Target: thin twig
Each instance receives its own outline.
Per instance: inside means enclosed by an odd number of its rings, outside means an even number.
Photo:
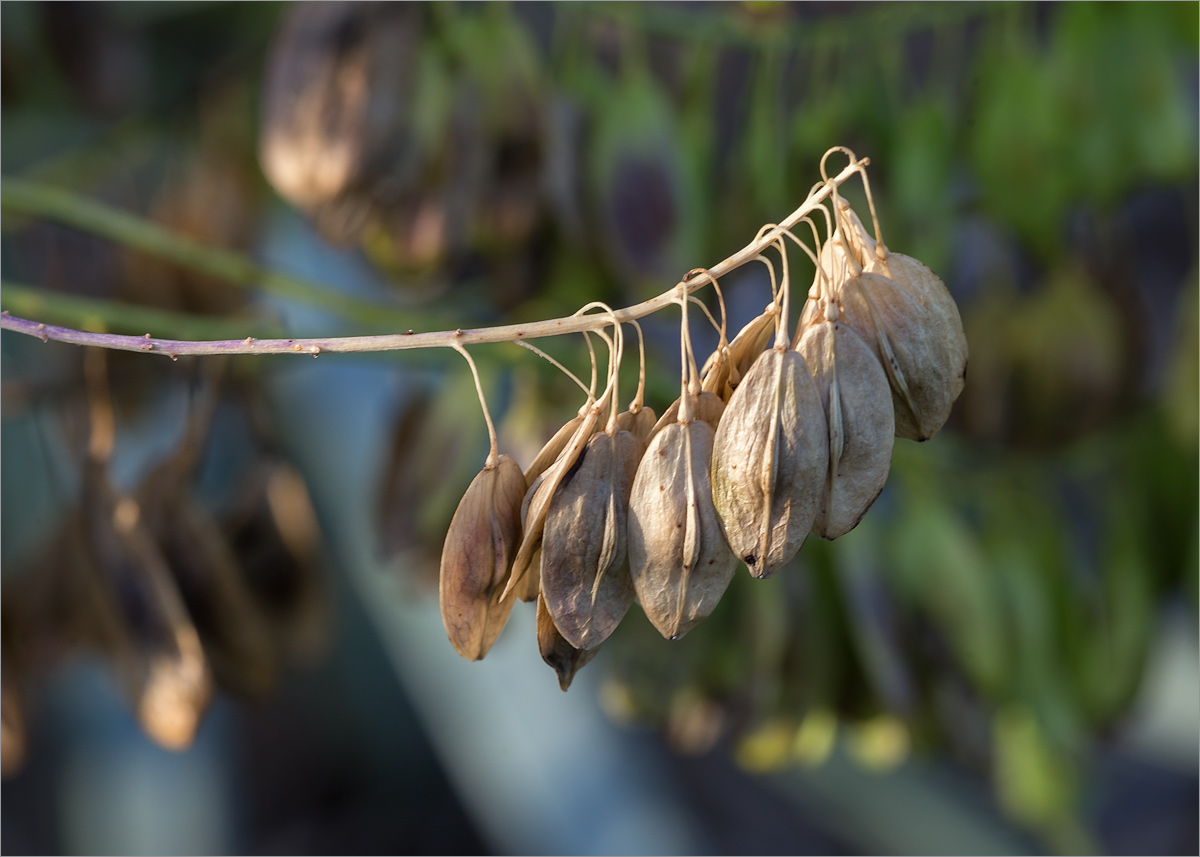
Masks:
[[[529,323],[447,331],[324,338],[258,339],[251,337],[239,340],[191,341],[154,338],[148,333],[141,337],[89,332],[46,324],[13,316],[6,312],[0,315],[0,328],[40,338],[74,344],[163,355],[170,357],[219,354],[303,354],[378,352],[505,342],[592,331],[642,318],[678,301],[680,286],[689,294],[758,256],[830,195],[832,188],[850,178],[870,162],[866,158],[853,162],[814,192],[790,215],[776,227],[761,233],[748,245],[703,273],[697,273],[650,300],[606,314],[578,315]]]

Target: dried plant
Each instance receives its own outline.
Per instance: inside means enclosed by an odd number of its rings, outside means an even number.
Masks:
[[[810,532],[831,540],[853,529],[881,491],[890,467],[893,437],[927,440],[943,425],[964,383],[968,351],[957,308],[939,278],[914,259],[890,251],[884,242],[865,173],[868,161],[839,146],[821,161],[821,181],[795,211],[778,225],[765,225],[751,243],[711,269],[696,269],[659,296],[622,310],[592,302],[570,317],[479,329],[318,339],[184,341],[83,332],[3,315],[3,328],[60,341],[169,356],[227,354],[317,354],[450,347],[469,359],[492,445],[483,469],[468,488],[449,527],[440,562],[442,614],[451,643],[466,659],[481,659],[495,641],[516,601],[537,601],[538,647],[565,689],[637,599],[655,627],[667,638],[677,639],[714,610],[741,561],[755,578],[768,577],[791,561]],[[591,386],[578,381],[586,400],[524,471],[501,451],[468,345],[514,341],[551,360],[527,340],[574,333],[598,336],[607,346],[607,372],[594,371]],[[659,418],[643,402],[647,364],[642,346],[639,389],[626,411],[618,406],[625,328],[639,319],[674,305],[681,308],[681,397]],[[718,346],[698,370],[687,322],[692,293],[723,276],[750,261],[762,261],[770,271],[772,294],[765,310],[730,341],[726,339],[723,297]],[[801,249],[814,265],[814,281],[792,334],[789,245]],[[875,235],[871,236],[838,189],[854,176],[862,179]],[[835,151],[848,156],[848,166],[830,178],[824,164]],[[159,566],[129,539],[122,549],[151,569]],[[811,244],[792,231],[802,223],[811,231]],[[176,649],[186,635],[174,621]],[[181,512],[172,521],[197,523]]]

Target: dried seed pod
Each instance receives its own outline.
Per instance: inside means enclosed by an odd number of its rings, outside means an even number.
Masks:
[[[440,596],[442,617],[449,639],[461,656],[473,661],[483,658],[500,634],[514,603],[501,597],[521,534],[520,509],[526,492],[524,475],[512,457],[500,455],[495,462],[485,467],[470,484],[450,524],[441,561]]]
[[[916,294],[925,306],[928,320],[925,335],[934,345],[937,356],[932,366],[940,380],[929,385],[940,395],[934,395],[910,388],[914,421],[910,424],[901,424],[908,415],[897,411],[897,434],[902,437],[923,440],[933,436],[945,422],[952,406],[964,387],[968,358],[968,347],[958,307],[941,279],[920,261],[900,253],[888,252],[882,260],[872,255],[865,267],[865,272],[883,275]]]
[[[268,692],[275,679],[278,659],[265,617],[252,598],[230,545],[220,527],[188,493],[187,483],[191,469],[190,444],[185,442],[174,454],[155,468],[141,484],[136,498],[147,526],[163,555],[189,615],[201,639],[210,668],[219,684],[226,689],[255,698]]]
[[[120,676],[145,734],[165,748],[180,750],[190,745],[212,698],[212,678],[202,645],[165,560],[147,526],[136,500],[116,496],[100,466],[89,462],[84,473],[84,527],[92,553],[91,574],[96,574],[122,625],[113,653]]]
[[[27,743],[27,737],[22,702],[19,689],[5,681],[0,699],[0,775],[6,779],[16,774],[24,765]]]
[[[537,599],[537,615],[536,622],[539,651],[544,661],[554,669],[558,677],[561,690],[567,691],[576,673],[593,658],[598,651],[599,646],[584,650],[573,647],[560,633],[543,599],[540,595]]]
[[[806,329],[797,347],[811,371],[827,418],[830,450],[828,477],[821,495],[813,531],[822,538],[835,539],[854,528],[881,491],[889,472],[894,436],[893,408],[886,374],[875,355],[852,329],[841,323],[822,321]]]
[[[779,307],[772,302],[759,316],[747,323],[728,346],[728,352],[714,352],[707,360],[701,372],[702,390],[716,394],[726,403],[755,360],[768,348],[775,331]]]
[[[361,229],[382,185],[395,194],[396,186],[410,183],[420,173],[423,152],[416,131],[415,100],[422,70],[423,13],[417,8],[386,8],[368,4],[316,5],[292,8],[284,20],[269,57],[262,100],[262,123],[259,150],[263,171],[280,195],[312,214],[340,240],[352,240]]]
[[[630,569],[637,598],[651,622],[667,639],[678,639],[714,610],[736,571],[737,560],[725,540],[712,498],[710,470],[715,430],[709,422],[695,420],[689,423],[673,422],[655,435],[638,469],[631,491],[628,532]]]
[[[897,437],[927,441],[943,425],[962,386],[966,368],[966,347],[956,309],[948,316],[943,305],[925,302],[918,291],[882,275],[865,272],[843,284],[838,296],[842,317],[878,355],[892,389]]]
[[[713,393],[705,391],[691,398],[692,419],[705,422],[715,429],[725,408],[725,404],[719,396]],[[651,434],[651,438],[655,436],[665,428],[678,422],[678,417],[680,406],[680,400],[676,399],[667,409],[655,425]]]
[[[560,633],[573,647],[591,650],[610,635],[633,601],[634,593],[629,574],[626,533],[630,490],[643,450],[640,442],[630,432],[618,431],[611,435],[604,432],[593,435],[579,459],[556,487],[548,507],[542,544],[541,593]]]
[[[540,592],[541,566],[541,551],[540,546],[535,552],[523,577],[513,588],[513,595],[525,604],[536,600]]]
[[[571,421],[543,448],[543,452],[553,444],[557,446],[560,437],[566,437],[553,464],[532,478],[521,505],[521,518],[523,533],[508,583],[501,598],[505,598],[523,582],[537,550],[541,547],[547,512],[555,492],[565,475],[574,468],[599,424],[600,408],[594,405],[583,415]],[[535,464],[539,465],[543,457],[540,452],[528,473],[533,474]],[[567,426],[576,426],[568,435]]]
[[[819,394],[801,354],[777,346],[759,357],[734,393],[724,413],[714,440],[712,473],[713,499],[730,546],[755,577],[769,577],[795,556],[813,524],[828,465],[829,447],[828,432]]]
[[[617,420],[617,426],[618,430],[628,431],[632,434],[645,446],[653,435],[659,424],[654,409],[641,405],[637,410],[628,410],[618,415]]]
[[[572,438],[584,419],[584,415],[580,414],[570,420],[559,429],[542,448],[526,470],[525,475],[528,486],[532,486],[537,479],[554,463]]]

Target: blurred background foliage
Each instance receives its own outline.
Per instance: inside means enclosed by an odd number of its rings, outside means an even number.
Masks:
[[[1196,688],[1198,401],[1197,397],[1197,4],[300,4],[3,4],[3,308],[17,315],[93,329],[188,339],[465,327],[566,315],[591,299],[624,306],[665,290],[689,269],[725,257],[804,199],[825,149],[842,144],[869,158],[886,243],[939,271],[959,304],[972,354],[966,387],[945,430],[930,444],[897,443],[889,485],[861,526],[835,543],[808,541],[792,568],[766,583],[737,578],[714,616],[671,645],[633,612],[572,692],[616,721],[650,725],[674,751],[738,761],[684,769],[719,795],[773,781],[785,802],[713,817],[698,849],[737,852],[938,850],[961,802],[986,794],[1012,826],[1000,849],[1196,853],[1196,699],[1172,704],[1171,687]],[[441,354],[322,359],[321,364],[241,359],[217,371],[114,353],[101,370],[115,402],[116,444],[104,478],[153,506],[184,498],[208,524],[194,566],[162,547],[222,691],[253,702],[230,713],[221,697],[189,756],[204,759],[205,731],[241,735],[244,808],[223,839],[147,839],[149,850],[531,851],[541,839],[506,839],[450,798],[484,776],[428,749],[445,747],[421,702],[422,670],[406,674],[385,626],[404,608],[436,616],[436,562],[449,517],[486,450],[468,373]],[[97,625],[87,569],[105,565],[103,543],[69,528],[97,516],[83,459],[96,389],[76,349],[27,341],[3,335],[4,767],[4,850],[104,850],[70,794],[90,795],[72,764],[70,705],[102,705],[77,665],[136,659]],[[505,446],[523,465],[577,406],[575,389],[550,367],[508,346],[475,349]],[[918,765],[948,779],[930,816],[899,818],[881,834],[863,819],[891,818],[903,801],[838,772],[840,758],[883,782]],[[660,411],[675,397],[676,318],[648,321],[648,402]],[[364,764],[389,799],[447,803],[397,827],[378,804],[353,804]],[[724,283],[734,330],[768,300],[764,272],[744,270]],[[334,419],[352,389],[375,398],[373,447]],[[173,482],[147,489],[155,462],[185,460]],[[385,736],[390,715],[418,734],[419,752]],[[581,342],[544,346],[582,371]],[[108,613],[141,635],[125,592]],[[338,817],[308,778],[356,808]],[[449,649],[436,622],[424,625],[429,650]],[[783,808],[795,825],[763,827],[763,812]],[[239,641],[232,624],[265,628],[260,641]],[[442,680],[476,682],[490,661]],[[247,657],[270,674],[247,686]],[[348,549],[346,533],[362,531],[372,544]],[[330,734],[367,723],[357,742]],[[679,800],[705,808],[694,782]],[[317,761],[283,760],[303,744]],[[519,659],[537,662],[530,632]]]

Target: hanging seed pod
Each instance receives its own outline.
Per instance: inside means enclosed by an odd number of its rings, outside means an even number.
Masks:
[[[874,350],[885,370],[892,389],[897,437],[927,441],[943,425],[962,386],[966,367],[965,343],[955,309],[953,319],[948,318],[935,307],[925,303],[917,292],[879,274],[865,273],[844,283],[838,295],[843,320]],[[957,324],[957,335],[952,329]]]
[[[957,306],[940,278],[921,262],[878,245],[846,201],[839,198],[839,228],[822,249],[822,266],[832,281],[834,295],[850,323],[869,346],[875,349],[892,385],[895,404],[896,436],[927,441],[942,427],[965,382],[968,348]],[[818,312],[817,301],[809,301],[802,316],[801,330],[816,320]],[[891,282],[855,276],[859,271]],[[866,296],[860,300],[854,293],[857,287]],[[884,327],[883,336],[876,337],[874,329]],[[840,271],[849,271],[843,280]]]
[[[725,404],[718,395],[705,391],[693,397],[691,402],[692,418],[705,422],[715,429],[725,408]],[[667,427],[677,423],[680,406],[680,400],[676,399],[667,409],[655,425],[651,434],[651,438],[655,436]]]
[[[593,658],[598,651],[599,647],[584,650],[573,647],[559,632],[543,598],[539,596],[537,600],[537,638],[540,654],[544,661],[556,671],[561,691],[567,691],[576,673]]]
[[[544,474],[562,452],[584,420],[582,413],[566,423],[543,447],[525,472],[528,487],[521,508],[521,519],[523,528],[525,528],[530,504],[536,492],[536,487],[542,483]],[[537,547],[518,581],[510,587],[517,598],[523,602],[528,603],[536,599],[540,590],[541,552]],[[505,598],[508,592],[506,588]]]
[[[515,585],[513,592],[516,598],[525,603],[529,603],[537,599],[540,592],[541,568],[542,557],[540,548],[538,548],[521,580]]]
[[[634,593],[629,574],[626,533],[630,490],[643,450],[640,442],[630,432],[618,431],[611,435],[603,431],[593,436],[571,471],[564,475],[549,504],[542,544],[542,595],[560,633],[573,646],[580,649],[593,649],[611,634],[633,601]]]
[[[823,321],[808,327],[797,347],[811,371],[821,399],[829,430],[829,470],[824,489],[821,493],[813,532],[826,539],[835,539],[854,528],[881,491],[889,473],[894,434],[893,408],[886,374],[874,354],[853,330],[842,323]]]
[[[494,463],[489,463],[476,477],[466,491],[450,524],[441,561],[440,598],[443,622],[449,639],[461,656],[473,661],[483,658],[498,637],[512,609],[513,600],[502,600],[501,594],[509,574],[510,563],[521,535],[520,508],[525,492],[525,479],[515,461],[507,455],[500,455]]]
[[[264,616],[250,595],[230,546],[216,522],[186,493],[190,454],[185,443],[179,452],[152,471],[139,488],[137,499],[147,525],[162,553],[188,613],[198,633],[214,677],[223,688],[251,697],[265,696],[275,680],[278,665],[275,648]]]
[[[745,325],[729,345],[728,352],[714,352],[707,360],[701,372],[702,390],[716,394],[727,404],[732,393],[758,357],[768,348],[775,333],[777,319],[780,311],[778,306],[772,302],[763,313]]]
[[[813,525],[828,466],[829,449],[828,430],[817,389],[800,353],[776,346],[759,357],[733,394],[714,439],[712,474],[713,498],[729,545],[756,578],[769,577],[794,557]]]
[[[573,437],[576,431],[584,420],[584,414],[580,414],[570,420],[560,428],[550,440],[544,445],[525,472],[526,482],[530,486],[556,461]]]
[[[655,411],[651,408],[642,405],[635,412],[632,408],[618,415],[617,420],[617,428],[621,431],[628,431],[642,443],[643,447],[647,444],[655,432],[660,421],[656,419]]]
[[[116,497],[99,465],[89,462],[84,475],[85,526],[92,557],[92,573],[98,575],[107,598],[111,599],[123,627],[114,655],[120,676],[135,709],[141,727],[152,740],[169,749],[181,750],[191,743],[212,698],[212,679],[196,628],[191,621],[165,561],[142,517],[136,500]]]
[[[922,263],[904,254],[888,252],[883,259],[872,256],[863,270],[885,276],[917,295],[927,312],[926,335],[933,344],[937,358],[933,365],[938,381],[928,384],[941,395],[929,395],[920,392],[912,394],[915,420],[910,424],[901,424],[901,414],[897,412],[897,434],[902,437],[921,440],[931,438],[947,420],[951,407],[964,387],[968,361],[968,347],[958,307],[941,279]]]
[[[542,542],[547,513],[554,494],[566,474],[576,466],[587,444],[594,434],[599,423],[601,407],[592,405],[577,423],[573,419],[543,448],[543,452],[565,434],[568,426],[574,424],[575,428],[568,436],[552,464],[531,481],[521,505],[521,518],[523,533],[508,583],[501,597],[505,598],[522,583]],[[532,473],[543,457],[540,453],[528,472]]]
[[[286,461],[278,460],[267,464],[251,484],[255,487],[246,496],[249,502],[241,527],[228,526],[230,542],[238,554],[247,588],[266,619],[277,647],[286,658],[310,663],[327,647],[331,621],[329,602],[318,564],[322,537],[320,525],[304,477]]]
[[[651,623],[668,639],[678,639],[714,610],[736,571],[737,560],[725,540],[713,501],[709,475],[715,430],[709,422],[698,420],[671,423],[655,435],[638,469],[631,491],[628,538],[631,575],[637,597]]]

